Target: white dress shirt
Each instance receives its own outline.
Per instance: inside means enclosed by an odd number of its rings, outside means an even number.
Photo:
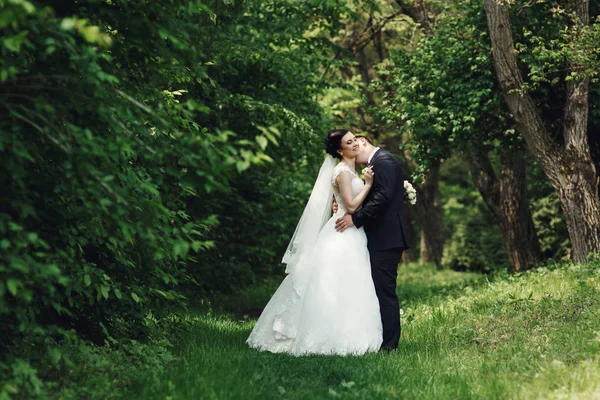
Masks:
[[[369,157],[367,163],[367,164],[371,164],[371,161],[374,156],[377,152],[379,149],[380,151],[380,147],[376,147],[372,152]]]

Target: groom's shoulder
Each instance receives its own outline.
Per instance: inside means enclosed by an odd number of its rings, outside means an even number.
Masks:
[[[382,149],[379,150],[381,153],[378,158],[378,160],[385,161],[391,161],[396,162],[398,161],[396,157],[392,154],[386,150]]]
[[[393,155],[388,151],[382,148],[378,151],[380,152],[380,157],[393,157]]]

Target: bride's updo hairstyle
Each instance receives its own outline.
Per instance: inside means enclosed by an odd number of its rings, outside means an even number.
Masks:
[[[341,147],[341,141],[344,135],[349,132],[349,130],[341,129],[338,129],[329,131],[328,135],[324,142],[325,147],[325,151],[330,155],[337,159],[341,159],[343,157],[337,152]]]

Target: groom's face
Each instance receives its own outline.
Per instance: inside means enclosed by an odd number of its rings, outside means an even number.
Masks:
[[[360,149],[358,154],[356,158],[356,162],[362,164],[366,164],[368,160],[369,155],[370,155],[368,151],[368,141],[363,137],[359,137],[358,140]]]

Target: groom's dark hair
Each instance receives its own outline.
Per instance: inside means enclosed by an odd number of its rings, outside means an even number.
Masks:
[[[367,136],[363,134],[358,134],[354,136],[358,138],[363,138],[370,144],[374,146],[374,144],[372,140]]]

